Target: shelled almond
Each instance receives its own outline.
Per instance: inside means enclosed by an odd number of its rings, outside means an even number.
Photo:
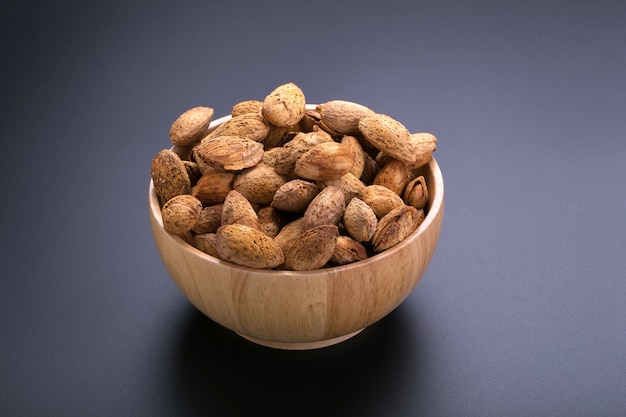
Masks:
[[[175,120],[170,130],[172,148],[159,151],[152,161],[151,176],[162,209],[164,228],[207,254],[246,267],[269,269],[309,270],[357,262],[393,247],[411,235],[421,224],[428,212],[428,187],[418,168],[427,164],[436,148],[437,138],[430,133],[410,131],[399,121],[359,104],[336,99],[307,108],[303,91],[292,82],[277,87],[262,100],[246,100],[233,105],[230,119],[210,130],[213,108],[200,106],[189,109]]]

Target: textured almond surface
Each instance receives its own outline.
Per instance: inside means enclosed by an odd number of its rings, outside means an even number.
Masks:
[[[245,196],[250,202],[265,205],[269,205],[278,189],[287,182],[287,178],[277,173],[273,167],[261,164],[255,166],[247,169],[236,176],[233,184],[233,188]]]
[[[331,262],[336,265],[344,265],[366,259],[368,256],[366,248],[362,244],[347,236],[338,236],[337,243],[335,249],[331,257]]]
[[[334,142],[324,142],[315,146],[303,154],[296,162],[294,171],[296,175],[305,178],[315,180],[323,180],[339,178],[349,172],[352,168],[354,164],[354,157],[350,148],[340,143]]]
[[[233,189],[232,185],[236,174],[229,172],[213,172],[208,174],[203,175],[191,191],[192,195],[202,201],[203,206],[209,206],[223,203],[228,193]]]
[[[343,219],[343,223],[349,235],[358,242],[366,242],[370,240],[375,232],[378,220],[372,208],[359,198],[353,198],[347,206],[344,213]]]
[[[390,248],[399,243],[412,233],[419,225],[423,219],[423,211],[421,213],[412,206],[403,205],[394,209],[379,220],[377,228],[371,240],[371,242],[375,252],[381,252]]]
[[[404,162],[396,159],[393,159],[388,162],[380,169],[373,182],[374,185],[382,185],[399,195],[403,193],[405,187],[413,178],[412,168]]]
[[[257,164],[263,158],[263,144],[243,137],[235,136],[220,136],[206,142],[197,149],[198,156],[207,163],[223,168],[225,170],[239,170],[251,167]]]
[[[330,186],[323,189],[310,203],[303,216],[303,228],[306,230],[317,226],[326,225],[337,225],[343,216],[345,209],[345,201],[343,193],[338,187]]]
[[[294,179],[283,184],[274,194],[272,199],[271,206],[276,209],[292,213],[303,213],[318,193],[319,191],[317,185],[309,181],[298,179]]]
[[[169,134],[171,142],[176,145],[190,145],[199,141],[207,134],[209,126],[214,114],[214,108],[199,106],[190,109],[181,114],[172,124]]]
[[[297,124],[303,117],[306,111],[306,101],[303,91],[293,83],[288,83],[279,86],[270,93],[264,100],[262,106],[262,114],[265,119],[275,126],[291,126]]]
[[[323,225],[305,231],[296,238],[285,257],[285,265],[288,270],[310,270],[322,268],[331,258],[337,243],[337,240],[339,236],[338,227],[333,225]]]
[[[269,125],[260,114],[249,113],[233,117],[215,128],[211,133],[206,136],[206,139],[210,140],[212,138],[223,136],[236,136],[243,137],[258,142],[262,142],[266,137],[269,131]]]
[[[202,208],[202,203],[196,198],[187,194],[176,196],[166,202],[162,209],[162,217],[164,229],[175,234],[181,234],[190,231],[199,219]]]
[[[280,265],[284,262],[284,256],[280,247],[274,240],[260,231],[245,225],[233,224],[220,227],[217,232],[216,248],[220,259],[234,263],[243,266],[254,268],[269,269],[274,268]]]
[[[261,230],[260,224],[258,219],[258,215],[248,200],[242,194],[235,190],[231,190],[226,197],[223,204],[221,219],[222,225],[237,224],[245,225],[258,230]]]
[[[182,194],[189,194],[191,189],[191,182],[185,165],[179,156],[169,149],[164,149],[157,153],[152,161],[151,168],[151,176],[155,190],[161,204],[163,204],[175,196]]]
[[[415,158],[413,149],[409,143],[410,133],[403,124],[387,115],[381,114],[364,117],[359,121],[359,129],[365,138],[374,146],[379,150],[399,160],[409,163],[413,162]]]
[[[370,185],[365,188],[361,194],[360,198],[372,208],[378,218],[382,217],[393,209],[399,206],[404,205],[404,201],[393,191],[386,187],[379,185]]]
[[[332,100],[317,106],[320,116],[320,122],[324,127],[330,131],[345,135],[350,135],[359,134],[359,121],[364,117],[374,115],[374,111],[363,105],[347,101],[339,100]]]
[[[414,207],[417,209],[424,209],[428,202],[428,190],[426,182],[424,176],[419,176],[408,183],[405,189],[403,194],[403,198],[406,204]]]
[[[221,217],[223,208],[223,204],[217,204],[202,208],[200,216],[197,222],[191,230],[196,234],[215,233],[221,225]]]

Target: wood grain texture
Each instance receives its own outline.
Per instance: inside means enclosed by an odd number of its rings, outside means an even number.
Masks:
[[[434,158],[421,171],[429,187],[430,199],[427,216],[418,229],[400,244],[384,252],[363,261],[343,266],[304,272],[264,270],[242,267],[217,259],[198,250],[179,237],[164,231],[158,201],[152,183],[149,188],[149,209],[151,225],[157,249],[168,272],[180,290],[194,306],[217,323],[251,340],[271,347],[289,349],[309,349],[339,342],[381,319],[397,307],[411,292],[426,270],[436,248],[443,219],[444,205],[443,177]]]

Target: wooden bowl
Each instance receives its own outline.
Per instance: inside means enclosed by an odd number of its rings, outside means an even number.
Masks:
[[[310,271],[291,271],[251,269],[220,260],[202,252],[187,243],[183,239],[164,230],[159,204],[152,182],[149,187],[149,211],[152,230],[157,249],[168,272],[180,290],[196,308],[217,323],[260,345],[282,349],[313,349],[332,345],[348,339],[393,311],[411,292],[426,270],[436,248],[442,223],[444,208],[444,185],[442,175],[436,160],[432,158],[423,170],[429,193],[428,211],[424,221],[415,232],[398,245],[365,260],[347,265]],[[230,117],[226,116],[212,122],[212,129]]]

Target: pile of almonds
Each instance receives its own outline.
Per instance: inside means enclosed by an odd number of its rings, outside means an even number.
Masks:
[[[242,266],[267,269],[310,270],[360,261],[396,245],[417,229],[424,219],[428,201],[427,184],[418,169],[427,164],[436,148],[437,138],[429,133],[411,133],[397,120],[356,103],[334,99],[308,110],[302,90],[292,82],[279,86],[262,101],[252,100],[241,102],[233,106],[230,118],[209,132],[214,110],[208,107],[194,107],[181,114],[171,126],[170,137],[173,147],[158,152],[151,164],[151,176],[161,208],[164,228],[207,254]]]

